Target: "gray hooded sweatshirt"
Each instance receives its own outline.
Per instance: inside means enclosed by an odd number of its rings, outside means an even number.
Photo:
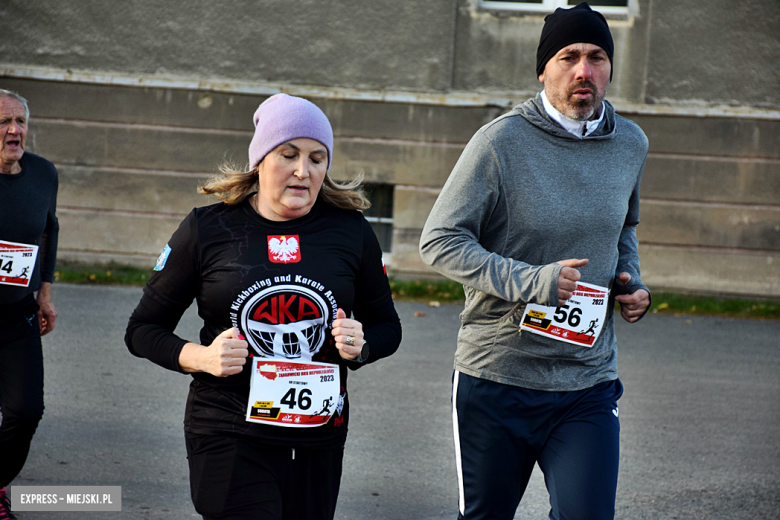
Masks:
[[[611,289],[611,297],[645,288],[641,280],[635,227],[639,222],[639,188],[648,148],[647,138],[636,124],[616,114],[612,106],[605,101],[605,115],[598,129],[582,140],[570,134],[546,114],[539,94],[481,128],[468,143],[435,204],[422,232],[420,251],[423,261],[444,275],[464,285],[466,297],[455,359],[455,369],[471,376],[520,387],[546,391],[576,391],[617,378],[617,351],[611,299],[600,335],[591,348],[559,341],[518,329],[527,303],[557,306],[557,281],[562,266],[556,261],[586,257],[590,263],[579,268],[584,282]],[[617,273],[628,272],[633,280],[627,285],[614,284]]]

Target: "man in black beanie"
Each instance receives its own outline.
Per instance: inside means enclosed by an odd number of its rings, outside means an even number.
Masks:
[[[481,128],[466,146],[428,218],[420,242],[421,259],[465,287],[466,300],[455,358],[452,402],[459,494],[459,519],[512,519],[536,463],[542,470],[550,497],[550,520],[601,520],[614,518],[619,456],[618,400],[623,392],[617,372],[617,342],[614,332],[615,300],[621,304],[620,316],[633,324],[649,309],[650,295],[640,276],[636,226],[639,222],[639,186],[648,148],[647,138],[636,124],[619,116],[604,98],[611,79],[614,46],[606,19],[583,2],[572,9],[558,9],[545,19],[537,55],[537,77],[545,85],[541,93]]]
[[[614,46],[609,28],[603,15],[591,9],[585,1],[570,9],[558,9],[546,17],[537,52],[537,64],[536,71],[540,81],[545,84],[545,98],[561,113],[568,118],[577,121],[586,121],[598,118],[601,113],[601,105],[612,77]]]

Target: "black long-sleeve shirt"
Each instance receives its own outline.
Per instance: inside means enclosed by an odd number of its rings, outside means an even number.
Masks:
[[[55,269],[59,227],[56,212],[58,185],[58,173],[53,164],[40,156],[25,151],[20,161],[21,172],[13,175],[0,174],[0,240],[5,241],[39,246],[34,269],[28,287],[0,284],[0,308],[4,309],[4,314],[11,313],[18,303],[31,297],[40,287],[42,281],[52,283]]]
[[[341,365],[341,393],[344,398],[343,412],[321,427],[298,429],[246,422],[245,416],[249,391],[249,362],[240,374],[222,378],[203,373],[194,373],[185,418],[185,430],[191,434],[238,434],[259,438],[268,443],[287,446],[333,447],[344,445],[347,427],[346,368],[357,369],[363,365],[340,358],[329,329],[339,307],[362,323],[371,354],[365,365],[394,353],[401,340],[401,325],[393,304],[379,244],[369,224],[358,211],[343,211],[318,201],[307,216],[284,222],[269,221],[258,215],[246,200],[235,206],[219,204],[193,210],[176,231],[163,252],[127,327],[126,342],[131,352],[171,370],[181,371],[177,358],[187,340],[171,332],[193,300],[197,302],[199,315],[204,321],[198,343],[208,345],[223,331],[235,325],[247,339],[253,355],[284,359],[276,333],[285,335],[283,349],[300,349],[300,359]],[[317,324],[293,334],[277,332],[307,321]],[[258,333],[258,326],[271,332]]]

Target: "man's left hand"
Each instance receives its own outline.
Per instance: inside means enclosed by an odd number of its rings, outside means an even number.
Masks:
[[[57,314],[51,298],[51,283],[47,282],[43,282],[37,296],[37,302],[40,308],[38,312],[38,316],[40,325],[40,331],[41,337],[54,329],[57,316]]]
[[[650,304],[650,296],[647,290],[640,289],[630,294],[624,294],[616,296],[615,300],[619,302],[621,306],[621,315],[628,323],[633,323],[639,320],[647,311]],[[631,274],[624,272],[617,277],[617,284],[626,285],[631,282]]]

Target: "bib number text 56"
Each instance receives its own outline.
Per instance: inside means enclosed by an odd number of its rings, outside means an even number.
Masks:
[[[569,326],[576,327],[580,324],[582,312],[580,308],[576,307],[571,310],[569,305],[564,305],[556,308],[553,318],[558,324],[568,323]]]

